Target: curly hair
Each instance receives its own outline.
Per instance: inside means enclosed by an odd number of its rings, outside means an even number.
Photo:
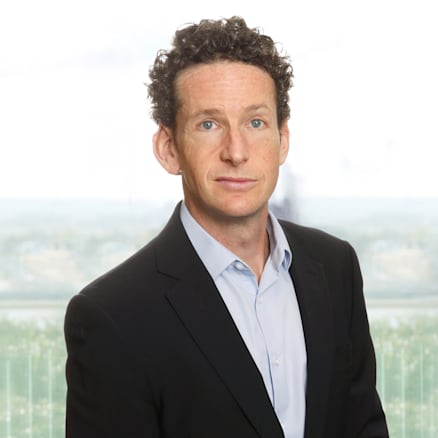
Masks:
[[[272,78],[275,84],[277,104],[277,113],[279,125],[289,118],[290,113],[288,93],[293,84],[293,70],[288,57],[278,51],[275,43],[269,36],[261,34],[259,30],[248,28],[245,21],[240,17],[235,16],[229,19],[211,20],[206,19],[176,31],[170,51],[160,50],[149,73],[151,81],[148,86],[148,94],[152,104],[151,116],[156,122],[171,128],[175,128],[176,113],[178,106],[175,89],[175,81],[179,72],[193,65],[224,60],[244,63],[257,66],[266,71]]]

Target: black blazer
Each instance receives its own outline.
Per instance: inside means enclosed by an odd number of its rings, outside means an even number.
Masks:
[[[122,264],[89,285],[71,300],[66,313],[65,332],[68,355],[66,373],[68,383],[66,433],[67,438],[251,438],[281,438],[283,433],[266,391],[260,374],[212,280],[191,244],[180,221],[178,207],[163,231],[146,246]],[[305,336],[308,366],[306,397],[305,438],[379,438],[388,436],[384,415],[375,388],[375,358],[363,298],[361,276],[356,256],[349,244],[316,230],[281,222],[293,253],[291,273],[299,304]]]

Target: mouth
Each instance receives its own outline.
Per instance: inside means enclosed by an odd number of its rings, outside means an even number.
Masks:
[[[252,178],[240,177],[218,177],[215,181],[225,188],[229,190],[239,191],[243,191],[251,189],[256,183],[256,180]]]

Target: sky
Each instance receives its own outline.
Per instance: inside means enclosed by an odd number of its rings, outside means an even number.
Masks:
[[[256,2],[224,0],[218,3],[192,1],[151,3],[146,1],[58,0],[4,0],[0,6],[0,198],[36,199],[40,198],[135,199],[180,199],[180,177],[167,175],[153,157],[151,139],[156,127],[150,119],[146,88],[149,67],[159,49],[168,49],[175,30],[185,24],[206,19],[241,15],[251,27],[259,27],[276,41],[290,57],[294,68],[295,82],[290,94],[291,116],[291,149],[279,183],[278,196],[292,191],[304,196],[438,197],[438,178],[436,170],[438,159],[438,61],[437,52],[438,30],[433,0],[371,0],[366,2],[313,0]]]

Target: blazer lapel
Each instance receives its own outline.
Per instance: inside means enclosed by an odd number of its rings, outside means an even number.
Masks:
[[[293,260],[291,267],[291,274],[296,292],[302,320],[307,353],[306,415],[305,426],[305,438],[324,438],[323,426],[325,422],[332,363],[333,341],[333,326],[331,304],[328,294],[323,266],[317,262],[307,257],[300,249],[299,245],[292,246]]]
[[[223,301],[213,282],[187,237],[179,219],[179,208],[177,208],[169,223],[157,239],[159,243],[156,248],[158,270],[176,279],[175,286],[167,292],[167,299],[207,359],[215,369],[247,417],[261,437],[266,438],[283,437],[283,433],[265,388],[262,378]]]

